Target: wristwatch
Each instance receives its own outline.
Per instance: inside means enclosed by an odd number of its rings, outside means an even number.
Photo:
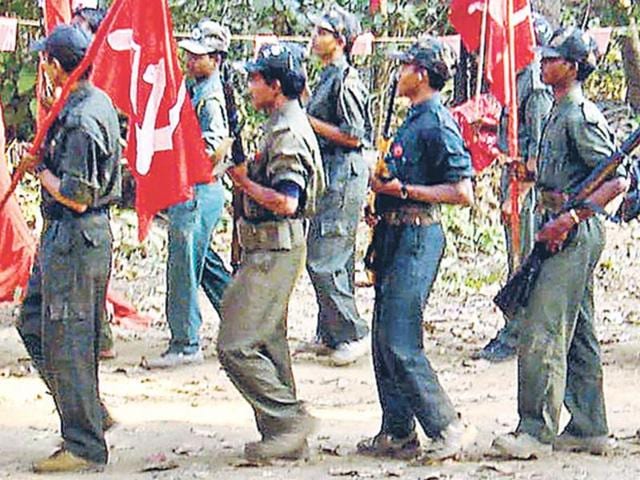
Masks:
[[[41,174],[42,172],[48,168],[44,163],[45,162],[40,162],[34,169],[34,174],[37,176]]]
[[[408,199],[409,195],[408,189],[407,188],[405,184],[402,184],[401,187],[400,194],[400,198],[404,200]]]

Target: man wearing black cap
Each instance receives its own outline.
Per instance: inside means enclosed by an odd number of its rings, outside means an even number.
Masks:
[[[34,470],[41,473],[75,471],[107,463],[108,451],[104,436],[104,409],[99,398],[98,376],[99,330],[105,315],[106,289],[110,271],[112,238],[109,222],[109,206],[117,201],[120,195],[120,154],[118,122],[116,112],[109,98],[89,82],[86,74],[75,85],[62,111],[48,133],[43,149],[42,163],[35,169],[42,185],[42,211],[45,225],[42,233],[38,259],[41,276],[42,313],[39,324],[34,326],[31,318],[22,314],[19,326],[20,333],[53,396],[61,421],[63,447],[49,458],[36,464]],[[33,45],[35,50],[43,52],[45,72],[57,86],[65,84],[70,73],[81,63],[91,39],[78,28],[62,25],[55,28],[49,36]]]
[[[224,186],[214,178],[212,182],[199,184],[194,187],[194,198],[168,208],[169,225],[168,240],[166,315],[171,332],[171,339],[167,350],[159,357],[148,362],[148,368],[167,368],[182,365],[204,362],[199,333],[202,322],[198,296],[198,287],[202,286],[212,305],[220,315],[223,291],[230,280],[230,275],[219,256],[210,246],[211,235],[220,219],[224,205]],[[215,163],[225,154],[219,151],[229,133],[224,94],[220,76],[220,67],[230,45],[230,32],[227,28],[214,21],[203,19],[194,28],[190,38],[181,41],[179,45],[187,54],[188,91],[198,118],[207,153]]]
[[[290,296],[305,261],[307,220],[315,211],[317,200],[324,188],[324,177],[318,144],[307,118],[299,103],[306,81],[300,58],[288,47],[281,43],[263,46],[256,60],[246,65],[249,75],[249,90],[254,107],[268,114],[264,138],[253,159],[245,164],[231,168],[229,172],[236,188],[241,191],[242,208],[239,231],[243,252],[242,263],[225,292],[218,342],[219,359],[229,377],[254,410],[261,441],[246,444],[245,456],[252,461],[264,461],[274,458],[299,458],[307,453],[307,438],[314,426],[314,421],[296,395],[287,338],[287,312]]]
[[[356,236],[357,228],[367,193],[368,169],[362,150],[370,141],[369,95],[356,69],[349,64],[348,55],[354,40],[360,32],[360,25],[356,17],[337,5],[314,19],[315,27],[312,44],[313,53],[322,60],[323,70],[307,106],[311,124],[318,138],[328,182],[327,190],[320,200],[317,214],[311,221],[308,243],[307,270],[315,290],[319,309],[315,341],[329,350],[331,361],[337,365],[346,365],[366,354],[369,348],[369,327],[359,313],[356,305],[354,287]]]
[[[475,430],[461,421],[424,352],[422,321],[424,309],[437,274],[445,246],[445,237],[440,221],[440,204],[469,205],[473,203],[471,158],[464,147],[459,128],[441,101],[439,92],[451,75],[445,46],[435,38],[425,37],[407,51],[391,56],[401,61],[398,82],[398,94],[409,99],[412,105],[407,117],[395,136],[385,161],[391,178],[372,177],[371,184],[376,194],[376,219],[368,218],[369,223],[376,223],[373,243],[375,251],[375,301],[372,332],[374,369],[382,411],[382,426],[377,436],[358,443],[358,451],[362,454],[403,458],[419,455],[419,443],[415,429],[417,420],[427,435],[434,440],[433,448],[423,453],[426,461],[458,457],[471,445],[475,437]]]
[[[520,418],[516,431],[495,439],[494,446],[501,454],[513,458],[531,458],[550,453],[552,449],[604,454],[613,448],[613,440],[609,438],[603,391],[603,375],[599,344],[594,329],[593,274],[605,244],[603,223],[590,208],[583,207],[557,214],[566,197],[564,191],[579,184],[602,162],[614,152],[613,136],[604,117],[595,105],[584,97],[581,84],[595,68],[595,42],[580,29],[570,28],[556,31],[549,45],[542,48],[542,80],[552,87],[555,101],[542,135],[539,147],[538,175],[536,183],[541,228],[536,239],[546,243],[548,250],[557,253],[544,261],[527,305],[516,316],[519,326],[518,363],[518,411]],[[621,168],[587,199],[590,203],[603,207],[626,188],[625,171]],[[557,436],[563,403],[572,417],[561,435]]]

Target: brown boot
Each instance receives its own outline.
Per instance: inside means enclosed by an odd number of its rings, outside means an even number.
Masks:
[[[420,444],[416,433],[414,432],[407,436],[402,438],[396,438],[388,434],[380,432],[376,436],[360,441],[357,445],[357,452],[363,455],[379,457],[388,457],[398,459],[410,459],[416,457],[419,452]]]
[[[317,419],[307,414],[296,420],[289,429],[273,437],[257,442],[253,442],[245,444],[245,456],[247,460],[258,463],[275,459],[292,459],[296,460],[300,459],[300,455],[304,453],[307,442],[307,437],[314,431]],[[308,445],[306,450],[308,454]]]
[[[99,465],[75,455],[67,450],[60,449],[49,457],[33,465],[33,471],[36,473],[50,473],[77,472],[97,468],[99,467]]]

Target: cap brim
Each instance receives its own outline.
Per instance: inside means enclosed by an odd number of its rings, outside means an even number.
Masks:
[[[323,14],[309,14],[308,17],[312,24],[317,27],[322,28],[329,31],[334,32],[334,27],[328,22]]]
[[[554,48],[547,46],[542,46],[544,47],[540,47],[536,50],[539,52],[541,58],[559,58],[563,56]]]
[[[44,37],[31,43],[30,47],[30,51],[33,52],[42,52],[46,50],[47,37]]]
[[[242,64],[242,69],[248,74],[250,74],[263,71],[266,68],[261,63],[254,61],[249,61]]]
[[[196,41],[191,39],[187,39],[179,42],[178,45],[181,48],[193,54],[198,55],[203,55],[211,52],[206,48],[203,45]]]

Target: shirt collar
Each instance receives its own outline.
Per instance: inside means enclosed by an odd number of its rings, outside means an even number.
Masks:
[[[409,109],[408,118],[412,118],[425,112],[433,110],[441,104],[441,100],[440,93],[434,93],[430,98],[420,103],[414,105]]]

